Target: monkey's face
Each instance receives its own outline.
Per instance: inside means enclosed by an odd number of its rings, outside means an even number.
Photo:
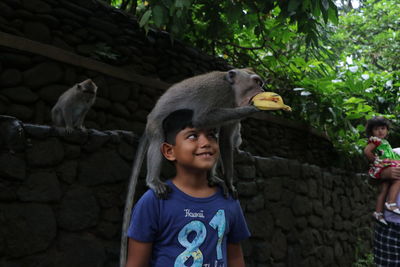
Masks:
[[[96,95],[97,90],[97,86],[96,85],[91,79],[88,79],[78,84],[77,85],[78,90],[79,90],[84,93],[88,95]]]
[[[207,171],[211,170],[218,160],[219,156],[219,145],[216,130],[212,129],[207,129],[185,128],[176,135],[175,145],[170,145],[169,150],[166,154],[163,149],[163,154],[167,159],[176,163],[177,172],[178,171],[182,170],[195,172],[202,171]]]
[[[247,69],[236,69],[228,72],[227,77],[228,75],[228,80],[231,84],[234,91],[236,106],[245,106],[250,104],[253,97],[258,94],[264,91],[262,87],[264,83],[260,76],[252,72]]]

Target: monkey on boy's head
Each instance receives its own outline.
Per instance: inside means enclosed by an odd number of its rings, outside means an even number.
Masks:
[[[224,185],[224,192],[226,196],[230,193],[237,198],[237,192],[233,184],[233,150],[238,145],[235,140],[241,140],[239,133],[239,121],[261,110],[251,105],[251,99],[256,95],[263,92],[263,79],[250,69],[233,69],[228,71],[216,71],[189,78],[173,85],[161,96],[147,118],[146,128],[138,146],[130,180],[125,206],[122,232],[126,233],[131,215],[135,189],[142,164],[147,151],[147,166],[146,183],[156,194],[160,198],[167,199],[170,189],[167,184],[160,179],[160,175],[163,156],[160,152],[161,145],[165,140],[163,122],[168,115],[178,110],[186,109],[192,111],[191,118],[193,128],[219,128],[219,137],[218,141],[221,153],[220,154],[225,181],[215,176],[215,168],[211,170],[208,183]],[[127,241],[123,235],[121,245],[120,266],[125,266]],[[190,111],[185,115],[190,115]]]

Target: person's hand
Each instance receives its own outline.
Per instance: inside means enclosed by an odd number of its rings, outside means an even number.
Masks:
[[[384,169],[381,174],[381,177],[385,179],[400,179],[400,167],[389,167]]]
[[[391,169],[391,175],[392,179],[400,179],[400,167],[392,167],[388,169]]]

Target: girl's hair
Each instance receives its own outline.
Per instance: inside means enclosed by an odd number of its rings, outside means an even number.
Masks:
[[[372,132],[374,127],[382,126],[386,126],[389,131],[390,127],[390,121],[387,119],[381,116],[375,116],[367,121],[366,127],[366,131],[367,137],[371,137],[373,135]]]

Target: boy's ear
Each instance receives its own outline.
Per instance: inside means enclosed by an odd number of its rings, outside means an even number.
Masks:
[[[173,146],[170,144],[165,142],[161,144],[161,152],[166,159],[170,161],[174,161],[176,159],[174,153]]]

